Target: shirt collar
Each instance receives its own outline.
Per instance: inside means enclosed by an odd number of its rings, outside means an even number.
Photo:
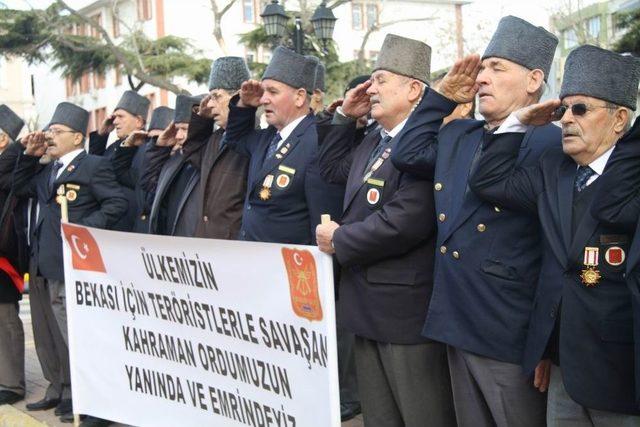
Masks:
[[[62,163],[60,169],[63,169],[67,167],[80,153],[84,151],[83,149],[77,149],[75,150],[70,152],[64,155],[56,161]]]
[[[596,174],[601,175],[603,174],[606,165],[615,147],[615,143],[612,147],[588,165]]]
[[[387,131],[383,128],[381,128],[381,134],[383,138],[387,136],[389,136],[392,138],[399,134],[405,125],[408,119],[408,116],[407,118],[394,127],[391,131]]]
[[[281,139],[281,141],[285,141],[291,134],[295,129],[306,117],[306,115],[303,115],[293,121],[280,130],[279,132]]]

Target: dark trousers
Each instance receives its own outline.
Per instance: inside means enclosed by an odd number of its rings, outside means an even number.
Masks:
[[[357,374],[365,427],[455,427],[456,423],[446,351],[446,345],[437,342],[409,345],[383,343],[356,336],[355,349]]]
[[[25,346],[23,325],[19,315],[19,303],[0,303],[0,390],[9,391],[24,396],[25,392],[25,361],[24,356],[25,350]]]

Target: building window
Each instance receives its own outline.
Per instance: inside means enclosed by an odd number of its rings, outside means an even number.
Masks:
[[[378,23],[378,9],[377,5],[372,3],[367,3],[366,8],[367,28],[370,28],[377,25]]]
[[[101,27],[102,25],[102,15],[103,14],[99,13],[98,14],[91,17],[91,20],[95,22],[95,24],[96,24]],[[96,38],[100,38],[101,36],[98,30],[92,26],[89,27],[90,31],[89,33],[92,37]]]
[[[113,14],[112,17],[112,28],[113,38],[117,38],[121,36],[120,23],[119,19],[117,15]]]
[[[598,17],[594,17],[588,20],[587,23],[587,33],[591,39],[599,39],[600,34],[601,22],[599,15]]]
[[[90,88],[90,82],[89,73],[84,73],[86,74],[83,74],[80,80],[80,94],[85,94],[89,92]]]
[[[147,21],[152,19],[151,0],[137,0],[137,13],[139,21]]]
[[[77,86],[73,80],[69,77],[67,77],[66,80],[66,96],[69,97],[76,95],[76,90]]]
[[[115,85],[118,86],[122,85],[122,70],[120,65],[116,65],[115,70]]]
[[[253,23],[255,20],[255,9],[254,0],[242,0],[243,16],[243,20],[244,22]]]
[[[578,43],[576,33],[574,29],[568,29],[563,32],[563,36],[564,46],[565,49],[571,49],[576,46],[578,45]]]
[[[104,73],[102,72],[94,72],[93,75],[93,85],[94,89],[104,89],[106,86],[106,78]]]
[[[357,30],[362,30],[363,28],[363,15],[362,4],[354,3],[351,4],[352,10],[352,29]]]

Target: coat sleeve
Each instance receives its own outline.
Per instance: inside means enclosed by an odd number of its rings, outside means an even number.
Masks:
[[[321,216],[328,213],[334,221],[341,216],[344,196],[344,186],[336,184],[327,183],[322,177],[319,172],[317,162],[313,161],[307,168],[305,179],[305,196],[309,212],[311,233],[313,244],[316,244],[315,235],[316,226],[321,223]]]
[[[413,177],[407,174],[403,174],[398,188],[391,199],[384,204],[381,208],[373,212],[362,221],[342,225],[334,233],[333,240],[337,259],[342,266],[365,265],[373,263],[382,259],[402,255],[428,239],[435,230],[435,210],[431,182]]]
[[[594,198],[591,207],[591,214],[600,221],[611,226],[620,227],[634,233],[640,213],[640,141],[621,141],[617,145],[602,176],[598,178],[600,182],[598,193]]]
[[[17,164],[19,158],[24,150],[24,147],[18,142],[12,142],[0,155],[0,189],[7,191],[10,189],[14,170]]]
[[[243,156],[251,157],[259,138],[255,138],[257,133],[255,128],[257,108],[243,108],[236,106],[240,96],[236,95],[230,100],[229,107],[229,114],[227,126],[224,137],[225,143],[232,149]]]
[[[35,195],[35,176],[41,169],[39,165],[39,158],[37,157],[21,154],[11,177],[10,186],[11,191],[18,197],[31,197]]]
[[[122,185],[131,189],[134,189],[139,177],[139,171],[135,168],[131,167],[133,166],[132,162],[135,155],[140,148],[138,147],[124,147],[121,145],[116,148],[112,162],[117,181]]]
[[[419,177],[432,180],[434,175],[436,162],[438,142],[438,134],[444,118],[453,112],[457,104],[441,95],[434,90],[428,89],[419,104],[409,117],[401,132],[393,140],[391,159],[395,167],[402,171],[407,172]]]
[[[319,170],[321,175],[327,182],[335,184],[346,184],[353,159],[353,154],[356,125],[355,121],[341,124],[336,122],[318,125],[318,156]]]
[[[527,167],[516,167],[517,160],[524,133],[504,133],[495,135],[486,135],[481,155],[476,168],[469,180],[470,189],[483,199],[489,202],[506,208],[526,212],[537,216],[537,202],[538,196],[543,190],[543,179],[541,170],[539,165]]]
[[[128,206],[128,202],[121,188],[118,184],[110,162],[104,159],[97,164],[96,170],[93,173],[91,179],[91,192],[100,205],[99,209],[78,221],[82,225],[99,228],[110,228],[126,213]]]
[[[141,177],[141,188],[149,194],[154,194],[156,190],[161,170],[163,166],[169,158],[171,151],[171,147],[158,147],[155,143],[155,139],[150,143],[145,155],[145,167]]]
[[[101,135],[96,131],[92,131],[89,136],[89,148],[88,153],[94,155],[103,156],[106,150],[107,143],[110,135]]]

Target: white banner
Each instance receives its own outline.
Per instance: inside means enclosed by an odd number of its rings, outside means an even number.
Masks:
[[[340,420],[332,260],[315,247],[170,237],[123,233],[62,224],[72,386],[74,412],[138,426],[272,426],[285,427],[340,426]]]

